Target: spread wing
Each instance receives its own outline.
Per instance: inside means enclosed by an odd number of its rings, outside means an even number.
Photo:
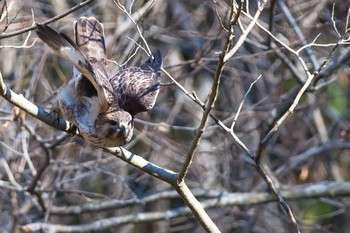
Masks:
[[[49,26],[37,24],[37,35],[57,53],[76,67],[82,74],[77,85],[77,90],[82,90],[81,94],[87,94],[86,92],[91,91],[91,85],[92,85],[99,98],[99,106],[104,112],[111,105],[113,98],[113,90],[108,80],[108,74],[107,70],[104,40],[103,27],[95,18],[91,18],[81,17],[75,24],[75,31],[76,43],[71,40],[67,35],[56,31]]]
[[[160,71],[162,63],[162,59],[159,49],[157,52],[153,54],[148,58],[144,64],[139,67],[133,67],[119,70],[111,79],[110,81],[115,92],[118,96],[119,106],[123,109],[131,114],[132,116],[140,112],[146,111],[150,109],[154,106],[157,96],[159,92],[160,80]]]
[[[96,18],[92,17],[87,18],[82,16],[79,20],[74,22],[75,25],[74,30],[75,28],[74,35],[75,33],[76,44],[80,49],[85,56],[93,67],[95,71],[97,71],[101,73],[104,79],[99,81],[102,83],[108,82],[108,77],[109,73],[107,69],[107,60],[105,44],[104,35],[104,31],[103,26]]]

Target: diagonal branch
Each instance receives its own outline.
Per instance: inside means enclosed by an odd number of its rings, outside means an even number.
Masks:
[[[229,27],[229,31],[227,35],[223,51],[220,55],[214,79],[207,103],[204,111],[202,119],[192,143],[183,166],[180,172],[179,171],[178,183],[184,182],[183,181],[193,160],[196,151],[198,147],[203,134],[207,126],[208,120],[211,112],[215,105],[217,98],[219,88],[222,74],[226,63],[229,59],[225,60],[226,56],[230,49],[232,43],[232,39],[234,35],[233,26],[237,21],[235,11],[235,5],[232,0],[231,7]]]
[[[242,45],[246,39],[249,33],[253,28],[256,24],[259,17],[265,6],[267,2],[267,0],[263,0],[265,1],[262,1],[254,17],[246,29],[244,30],[242,35],[237,42],[233,48],[225,54],[224,58],[224,62],[227,62],[238,50]]]

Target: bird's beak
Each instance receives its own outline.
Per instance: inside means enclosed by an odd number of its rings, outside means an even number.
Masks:
[[[125,131],[128,131],[127,128],[128,130],[127,123],[125,122],[120,122],[119,126],[122,132],[126,132],[126,134],[129,133]]]

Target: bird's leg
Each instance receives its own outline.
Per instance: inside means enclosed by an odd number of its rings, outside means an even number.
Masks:
[[[59,106],[56,106],[52,108],[49,112],[50,115],[54,115],[53,116],[57,124],[58,124],[60,120],[60,116],[62,115],[61,108],[60,110]],[[55,123],[55,122],[51,122],[54,123]]]
[[[80,134],[79,130],[75,124],[71,123],[69,129],[68,128],[67,133],[74,135],[76,135]]]
[[[59,106],[57,105],[51,109],[50,114],[52,114],[59,125],[59,121],[63,118],[60,117],[63,115],[61,110]],[[77,126],[69,121],[69,127],[67,131],[66,129],[66,132],[73,135],[77,135],[80,134],[78,129]]]

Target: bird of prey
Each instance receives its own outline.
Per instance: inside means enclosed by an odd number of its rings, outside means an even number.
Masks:
[[[154,105],[159,91],[160,81],[160,71],[162,64],[162,59],[159,49],[153,54],[139,67],[121,68],[115,75],[111,75],[107,67],[107,60],[103,25],[94,17],[82,17],[74,23],[74,29],[75,41],[71,40],[66,34],[57,32],[49,26],[37,24],[36,29],[37,35],[56,53],[64,58],[74,66],[73,71],[73,78],[60,92],[58,96],[59,107],[65,118],[76,126],[83,137],[89,142],[97,146],[104,147],[114,147],[124,145],[131,139],[133,132],[133,123],[134,115],[141,112],[150,110]]]

